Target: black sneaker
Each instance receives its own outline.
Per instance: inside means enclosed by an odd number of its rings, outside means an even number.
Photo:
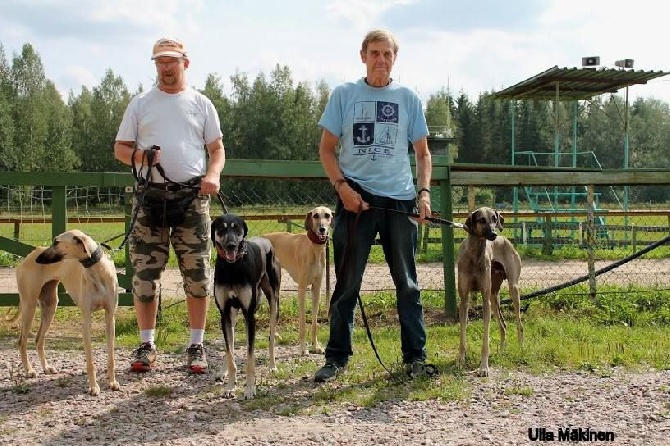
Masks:
[[[134,359],[131,363],[131,372],[142,373],[150,371],[155,362],[157,354],[155,347],[151,342],[143,342],[137,349],[133,351],[133,355]]]
[[[411,378],[420,377],[431,377],[437,374],[437,369],[435,365],[430,364],[426,364],[424,360],[414,360],[413,362],[405,364],[405,371],[407,375]]]
[[[314,376],[314,382],[325,382],[330,381],[336,378],[345,368],[336,364],[332,362],[326,362],[326,364],[317,371]]]
[[[202,344],[194,344],[186,349],[187,357],[187,366],[190,373],[197,374],[201,374],[205,372],[208,367],[205,350]]]

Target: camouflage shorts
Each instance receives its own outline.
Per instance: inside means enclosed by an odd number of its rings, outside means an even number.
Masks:
[[[182,224],[173,228],[151,227],[150,218],[140,205],[129,241],[130,256],[135,273],[132,282],[134,297],[143,302],[151,302],[156,296],[161,275],[167,263],[171,245],[177,257],[178,263],[183,279],[183,288],[186,295],[201,298],[208,297],[211,293],[210,266],[211,238],[210,201],[210,197],[197,195],[185,213],[185,218]],[[167,199],[182,198],[191,191],[180,191],[174,192],[150,189],[146,192],[157,198],[165,196]],[[136,196],[133,200],[133,213],[138,204]],[[141,190],[137,193],[141,195]]]

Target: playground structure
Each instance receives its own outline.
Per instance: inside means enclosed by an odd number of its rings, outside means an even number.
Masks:
[[[492,99],[502,99],[511,100],[510,109],[512,140],[511,147],[511,158],[513,167],[523,165],[533,167],[546,166],[553,156],[553,167],[573,167],[588,165],[595,170],[603,170],[593,151],[579,151],[577,145],[578,104],[580,100],[589,100],[595,96],[607,93],[615,93],[625,87],[624,132],[623,142],[624,158],[623,169],[628,169],[629,114],[628,87],[632,85],[645,84],[650,80],[667,75],[662,71],[654,71],[632,70],[632,59],[629,68],[614,69],[600,68],[560,68],[556,66],[549,69],[492,95]],[[519,100],[551,100],[554,104],[554,152],[517,151],[515,144],[515,102]],[[589,191],[586,187],[580,188],[573,186],[538,187],[522,186],[531,210],[537,213],[540,222],[542,212],[573,212],[580,209],[579,202],[585,202],[588,212],[599,211],[600,193]],[[559,105],[561,101],[572,101],[572,149],[570,153],[560,152],[560,109]],[[594,219],[597,237],[607,243],[609,239],[604,217],[597,215]],[[622,200],[616,193],[613,188],[609,186],[621,210],[628,211],[628,186],[624,187]],[[519,187],[514,187],[513,202],[514,213],[519,212]],[[558,206],[567,201],[568,207]]]

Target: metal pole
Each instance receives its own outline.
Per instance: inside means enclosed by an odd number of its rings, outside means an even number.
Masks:
[[[445,289],[445,309],[446,317],[454,321],[458,320],[457,300],[456,295],[457,294],[455,271],[456,259],[454,251],[454,231],[453,227],[446,225],[441,225],[442,252],[443,254],[443,277]],[[453,211],[452,204],[450,170],[447,165],[447,179],[439,182],[440,192],[440,207],[443,211],[443,216],[453,222]]]
[[[624,153],[623,168],[628,170],[629,166],[629,95],[628,97],[629,87],[626,85],[625,92],[624,124]],[[624,185],[623,203],[624,211],[628,211],[628,201],[629,187],[628,185]],[[624,217],[624,226],[628,226],[628,217],[626,214]]]
[[[560,105],[559,98],[559,82],[556,82],[555,87],[555,102],[554,100],[555,108],[555,138],[554,167],[559,167],[559,148],[560,142],[559,127],[560,123],[559,116]],[[558,210],[558,186],[554,186],[554,201],[553,208]]]

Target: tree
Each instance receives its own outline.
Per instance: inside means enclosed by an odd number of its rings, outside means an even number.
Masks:
[[[44,152],[44,144],[46,137],[46,123],[44,119],[44,113],[40,111],[40,96],[45,84],[45,77],[43,67],[38,56],[30,45],[26,43],[23,47],[21,57],[15,54],[12,62],[11,75],[11,83],[12,119],[15,125],[15,145],[7,150],[5,162],[10,170],[36,171],[41,164],[38,154]]]
[[[121,120],[131,98],[130,94],[121,77],[116,77],[111,70],[107,70],[100,84],[94,88],[90,94],[87,90],[83,90],[79,100],[74,102],[78,105],[78,117],[84,121],[75,123],[78,133],[75,139],[79,145],[74,147],[82,163],[82,170],[94,172],[109,171],[117,171],[127,168],[114,158],[113,147]]]
[[[72,118],[71,111],[63,101],[55,86],[51,81],[47,81],[43,94],[43,106],[48,117],[47,122],[47,139],[44,147],[46,151],[41,157],[44,163],[40,166],[40,171],[56,172],[61,171],[70,171],[74,170],[80,166],[80,162],[72,148]]]
[[[472,163],[481,162],[480,153],[480,136],[479,128],[473,108],[467,96],[462,92],[456,100],[456,109],[455,118],[457,125],[457,132],[456,134],[459,151],[456,161],[460,163]]]
[[[12,117],[11,83],[10,68],[5,56],[4,48],[0,42],[0,169],[6,171],[11,169],[7,162],[14,146],[14,125]]]

